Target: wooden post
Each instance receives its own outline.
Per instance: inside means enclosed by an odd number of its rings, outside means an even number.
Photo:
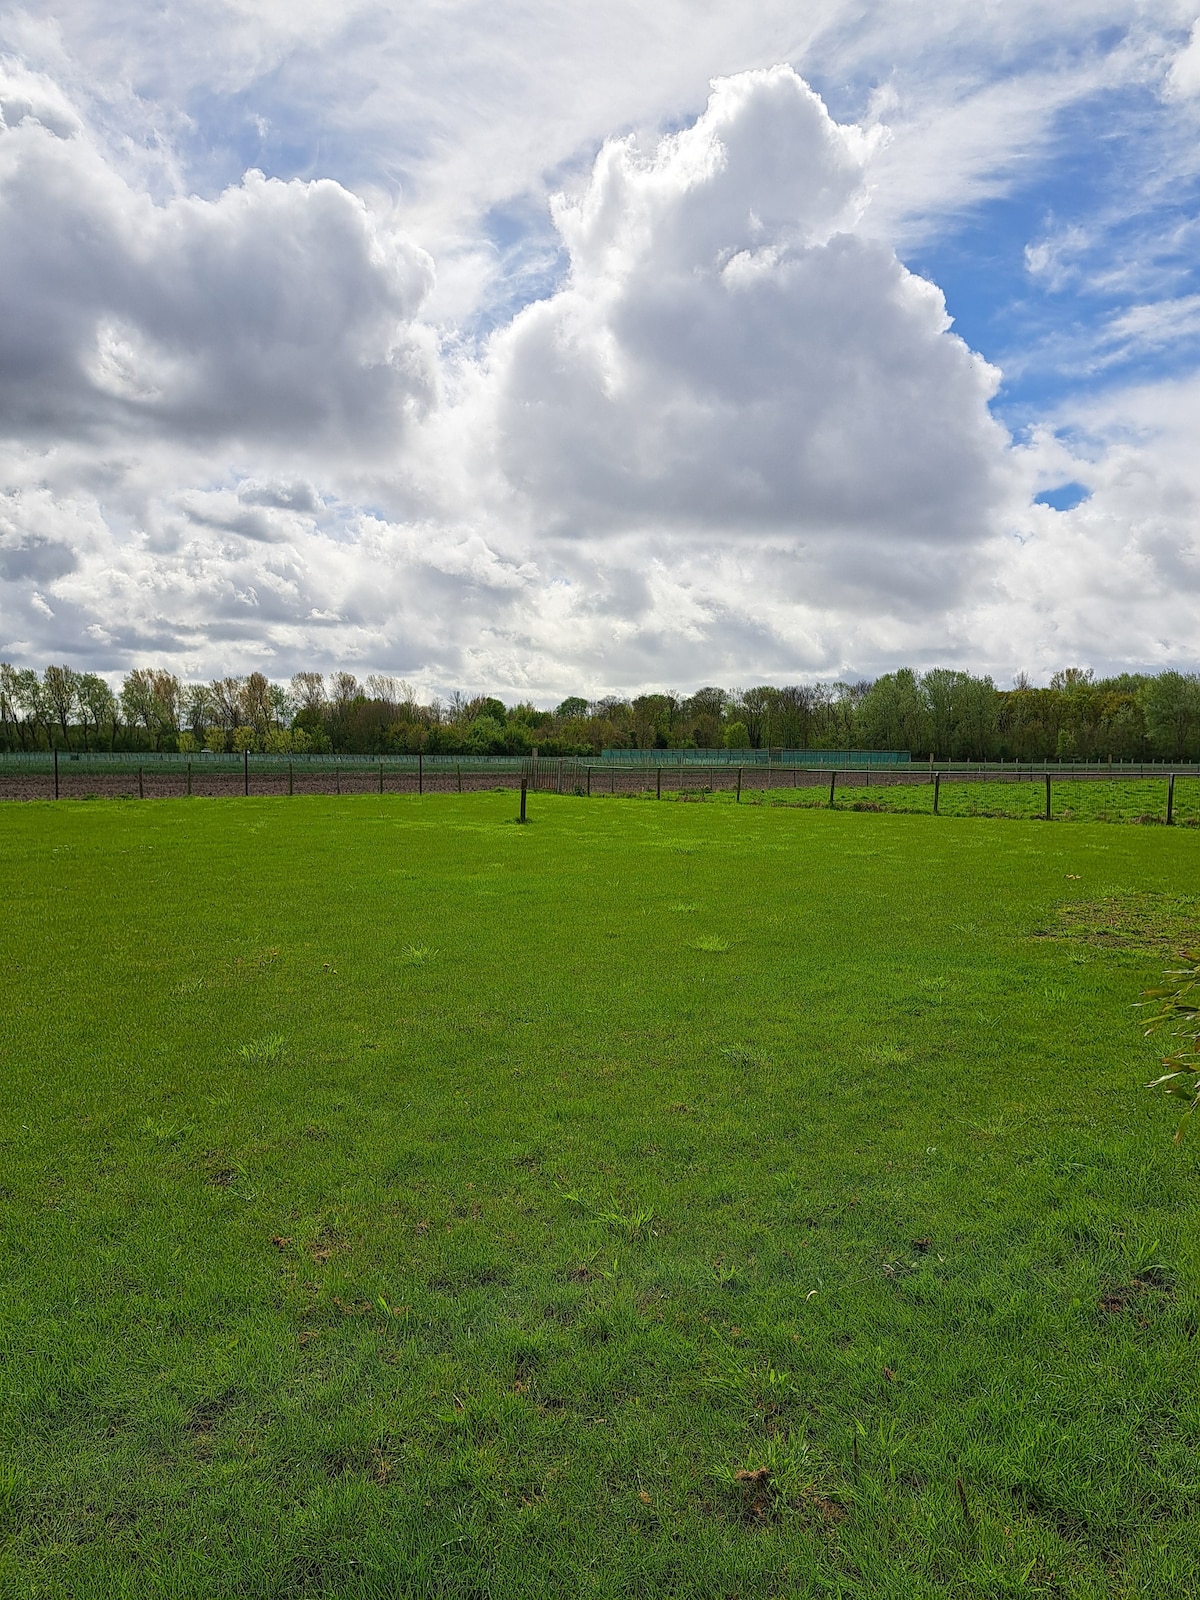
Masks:
[[[54,773],[54,797],[56,801],[60,798],[59,777],[59,760],[57,746],[53,751]]]
[[[458,764],[456,768],[457,780],[457,792],[461,795],[463,791],[462,788],[462,777],[461,764]]]
[[[1175,774],[1171,773],[1168,778],[1166,821],[1167,825],[1173,825],[1173,805],[1175,778]]]
[[[933,776],[934,790],[933,814],[937,815],[939,811],[940,795],[940,779],[941,775],[940,772]]]
[[[521,782],[520,799],[520,811],[519,820],[523,825],[526,821],[527,788],[528,784],[527,778],[522,778]]]
[[[934,755],[931,751],[929,758],[930,781],[935,782],[934,767]]]
[[[1045,820],[1051,820],[1051,776],[1048,770],[1045,774],[1045,810],[1044,814]]]
[[[248,797],[249,791],[249,771],[248,764],[249,752],[247,748],[244,752],[244,795]]]
[[[139,798],[144,799],[143,769],[140,765],[138,771],[139,793]]]
[[[831,769],[830,779],[829,802],[829,807],[833,809],[834,803],[835,788],[836,778],[836,769]]]
[[[662,774],[661,767],[656,769],[656,799],[661,800],[661,778]]]
[[[379,763],[379,792],[381,796],[384,792],[383,765],[382,758]]]
[[[335,793],[340,797],[340,767],[335,762]]]
[[[740,765],[737,770],[736,793],[736,803],[740,804],[743,770]]]
[[[610,794],[615,795],[615,765],[610,768]]]
[[[589,763],[586,769],[586,794],[589,799],[591,794],[592,767]]]
[[[187,763],[187,778],[186,793],[189,798],[192,794],[192,763],[190,758]]]
[[[563,762],[562,758],[559,757],[557,769],[557,788],[556,792],[560,795],[562,794]]]
[[[294,795],[294,781],[293,762],[289,759],[288,770],[288,792],[289,796]]]
[[[423,753],[418,752],[418,793],[423,795]]]

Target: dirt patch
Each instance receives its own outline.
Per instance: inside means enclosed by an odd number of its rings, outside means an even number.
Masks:
[[[1144,1269],[1126,1283],[1110,1286],[1099,1296],[1098,1307],[1105,1315],[1114,1316],[1129,1312],[1135,1314],[1138,1326],[1147,1327],[1152,1317],[1173,1295],[1173,1279],[1165,1267],[1151,1266]]]
[[[1109,895],[1090,900],[1065,903],[1056,908],[1052,922],[1034,932],[1033,937],[1139,954],[1168,954],[1200,942],[1200,896],[1175,895],[1153,892],[1130,892]]]
[[[186,772],[147,765],[140,776],[137,771],[118,773],[91,771],[76,775],[64,764],[60,767],[59,796],[62,800],[128,800],[194,797],[239,798],[245,793],[245,775],[241,772],[211,772],[197,766],[189,783]],[[248,794],[258,796],[379,794],[379,771],[368,768],[337,771],[331,768],[295,769],[290,785],[286,770],[255,771],[251,766]],[[460,781],[456,772],[442,769],[426,772],[421,780],[414,771],[385,769],[382,793],[459,793]],[[0,772],[0,800],[48,801],[56,798],[53,772],[13,772]],[[461,792],[517,788],[520,778],[510,773],[462,773]]]

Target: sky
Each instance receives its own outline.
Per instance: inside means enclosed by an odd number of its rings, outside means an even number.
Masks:
[[[0,6],[0,658],[36,668],[53,661],[110,674],[159,665],[190,679],[260,670],[279,680],[300,669],[397,674],[422,694],[492,692],[510,701],[861,677],[939,665],[1041,681],[1068,664],[1107,673],[1200,665],[1200,27],[1195,1],[795,0],[591,0],[174,0]]]

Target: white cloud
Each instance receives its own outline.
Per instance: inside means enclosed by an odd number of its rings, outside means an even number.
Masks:
[[[1169,95],[1176,98],[1187,99],[1200,94],[1200,19],[1193,24],[1187,45],[1176,54],[1170,65],[1166,80],[1166,88]]]
[[[772,533],[796,541],[794,561],[804,580],[891,594],[899,605],[946,601],[966,555],[1008,504],[1006,437],[987,409],[998,375],[952,334],[938,289],[906,271],[887,247],[856,234],[873,142],[858,129],[839,126],[791,69],[778,68],[719,81],[699,122],[644,155],[630,139],[606,145],[584,194],[555,208],[571,261],[570,283],[555,296],[527,308],[493,341],[488,360],[497,456],[506,479],[520,490],[531,528],[580,541],[634,525],[727,540]]]
[[[281,443],[300,435],[309,446],[320,437],[345,449],[394,444],[399,429],[436,400],[437,374],[433,335],[415,320],[433,277],[429,257],[401,236],[379,227],[363,202],[331,180],[276,182],[253,170],[213,200],[185,197],[160,205],[129,185],[54,99],[48,122],[31,94],[22,120],[0,132],[0,364],[7,378],[0,395],[0,428],[11,435],[43,439],[108,429],[133,438],[176,437],[192,445],[204,438]]]
[[[1050,671],[1069,660],[1100,665],[1196,666],[1196,619],[1200,609],[1200,456],[1196,446],[1200,409],[1200,378],[1191,378],[1111,391],[1099,398],[1065,407],[1058,418],[1060,436],[1045,432],[1033,440],[1028,467],[1040,488],[1077,478],[1092,492],[1082,504],[1062,514],[1038,505],[1029,510],[1023,541],[1010,540],[990,551],[986,569],[992,595],[981,594],[971,623],[979,638],[1008,640],[1011,655],[1032,670]]]

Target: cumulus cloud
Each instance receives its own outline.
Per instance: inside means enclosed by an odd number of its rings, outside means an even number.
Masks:
[[[954,563],[992,529],[1010,494],[1006,436],[987,409],[999,375],[954,335],[938,288],[906,271],[889,248],[857,233],[874,139],[831,120],[823,104],[789,67],[720,80],[698,122],[644,154],[632,138],[606,145],[581,196],[556,203],[555,217],[571,259],[570,281],[560,293],[527,308],[493,342],[488,361],[496,450],[504,476],[521,491],[531,524],[548,534],[587,538],[633,525],[721,538],[790,536],[799,587],[822,571],[917,602],[947,588]]]
[[[1068,512],[1033,505],[1025,515],[1021,538],[999,541],[986,552],[985,576],[970,615],[970,626],[979,639],[1006,640],[1012,655],[1033,670],[1051,671],[1068,660],[1194,668],[1200,591],[1200,456],[1195,447],[1200,408],[1200,378],[1192,377],[1118,389],[1062,407],[1055,429],[1038,430],[1025,454],[1032,485],[1045,487],[1073,480],[1087,486],[1088,497]]]
[[[39,441],[118,430],[124,437],[174,437],[193,447],[207,439],[280,444],[295,438],[347,448],[394,448],[398,431],[437,399],[436,341],[416,318],[433,279],[426,253],[396,233],[381,229],[362,201],[331,180],[279,182],[254,171],[210,201],[187,195],[159,205],[115,171],[65,102],[44,80],[11,73],[0,87],[0,370],[0,432]]]

